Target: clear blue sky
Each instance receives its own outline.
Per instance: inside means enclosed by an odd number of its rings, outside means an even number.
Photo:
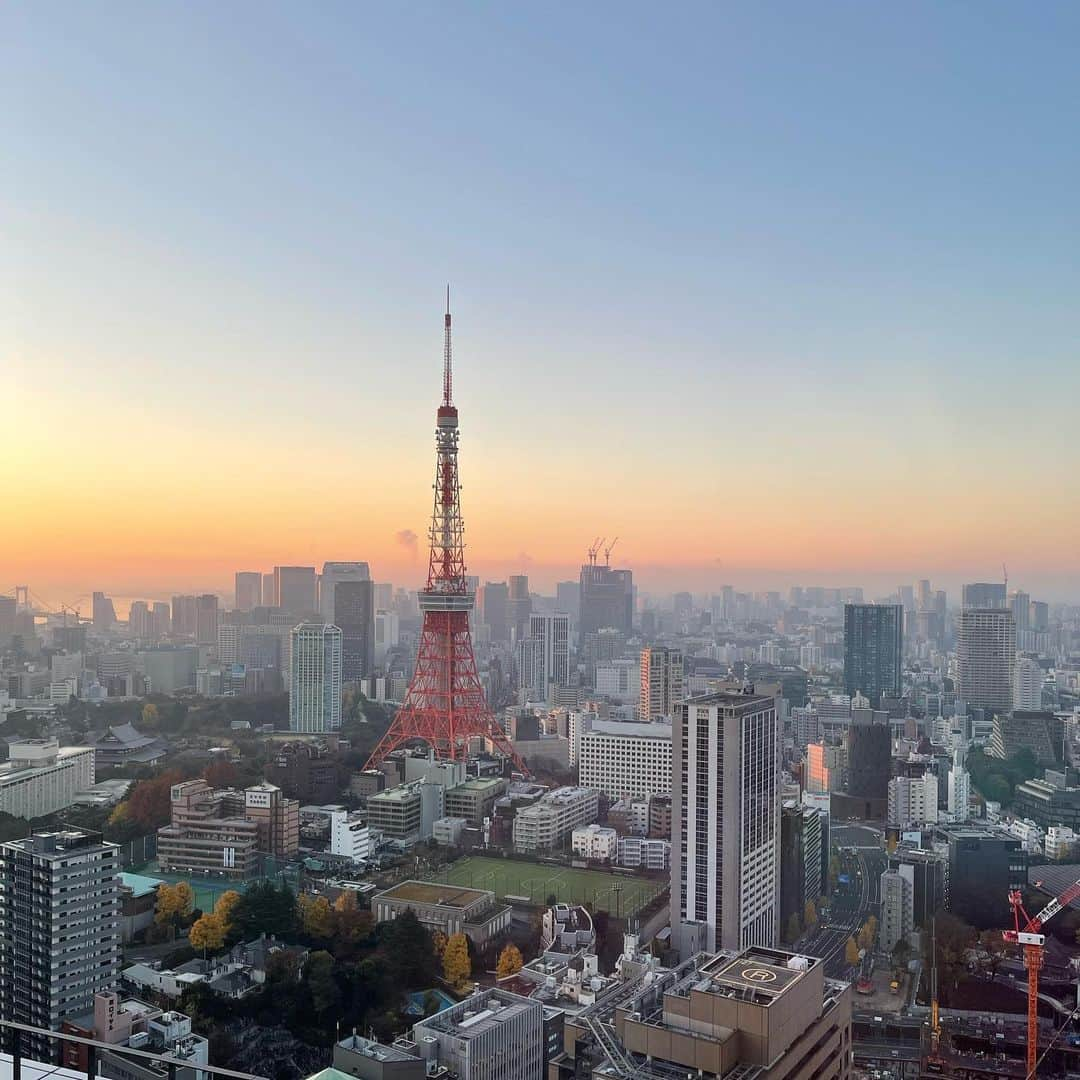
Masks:
[[[135,447],[174,446],[178,504],[214,508],[222,437],[236,438],[249,483],[303,483],[285,450],[291,436],[351,461],[359,502],[377,502],[386,518],[364,533],[365,514],[333,513],[319,527],[391,560],[393,532],[425,525],[442,284],[455,283],[467,497],[479,559],[556,566],[577,562],[593,534],[619,532],[639,565],[698,567],[729,556],[732,569],[985,576],[1006,556],[1022,580],[1071,593],[1079,570],[1076,410],[1080,379],[1080,5],[1073,3],[498,4],[22,3],[0,12],[2,253],[0,349],[14,361],[0,379],[23,405],[4,457],[42,434],[34,419],[48,409],[61,421],[45,464],[86,453],[88,469],[161,493]],[[673,554],[665,520],[645,522],[627,490],[643,483],[671,483],[674,505],[724,501],[733,484],[773,523],[740,547],[723,512],[693,512],[694,544]],[[29,508],[58,494],[22,473],[2,477]],[[35,574],[29,530],[0,555]],[[109,434],[67,443],[88,415],[105,417]],[[787,552],[773,542],[779,504],[795,532]],[[295,551],[315,548],[315,530],[294,534]],[[271,555],[238,542],[228,559]],[[267,532],[287,526],[267,510]]]

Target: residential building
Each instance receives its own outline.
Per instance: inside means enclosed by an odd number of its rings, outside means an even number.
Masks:
[[[289,692],[290,726],[293,731],[313,733],[334,731],[340,728],[342,717],[342,630],[331,624],[301,623],[292,630],[290,637],[290,675]]]
[[[53,814],[73,805],[77,793],[93,786],[95,779],[94,750],[89,747],[61,747],[55,738],[13,739],[8,742],[9,759],[0,765],[0,811],[18,818],[31,819]]]
[[[1046,830],[1045,845],[1045,854],[1048,859],[1056,861],[1074,860],[1080,843],[1080,835],[1071,828],[1063,825],[1053,825]]]
[[[626,1004],[614,1009],[614,1029],[600,1051],[615,1058],[609,1072],[639,1080],[662,1080],[690,1076],[711,1080],[721,1077],[753,1077],[757,1080],[845,1080],[852,1075],[851,985],[825,978],[823,959],[757,946],[739,951],[696,955],[670,972],[662,972],[633,993]],[[575,1060],[590,1029],[588,1020],[568,1013],[565,1023],[564,1053],[549,1066],[548,1080],[566,1080],[575,1075]]]
[[[915,926],[914,917],[914,866],[910,864],[902,864],[887,868],[880,876],[880,922],[879,939],[882,950],[890,953],[898,942],[907,940]]]
[[[618,848],[618,835],[615,829],[593,823],[576,827],[571,834],[571,849],[573,854],[588,860],[610,862],[615,859]]]
[[[850,696],[860,693],[866,696],[873,707],[879,706],[882,696],[900,697],[902,690],[903,652],[903,608],[899,605],[846,604],[844,608],[844,672],[845,692]]]
[[[673,941],[684,959],[698,951],[774,944],[779,934],[780,790],[781,733],[775,698],[752,693],[722,692],[684,700],[675,711],[674,733],[671,907]]]
[[[102,842],[97,835],[72,830],[36,834],[0,845],[0,1019],[58,1031],[65,1020],[91,1010],[95,994],[116,988],[120,951],[120,851],[116,845]],[[60,1061],[60,1050],[51,1040],[22,1033],[21,1052],[42,1061]],[[5,1049],[10,1049],[10,1030],[0,1033]]]
[[[1004,607],[994,608],[981,607],[962,610],[958,617],[956,657],[956,699],[991,712],[1007,712],[1013,708],[1013,681],[1016,659],[1016,631],[1012,612]]]
[[[235,573],[235,610],[246,612],[263,605],[262,590],[262,572],[240,571]]]
[[[684,662],[682,649],[660,646],[650,646],[642,649],[640,656],[640,687],[638,709],[640,718],[645,721],[663,718],[670,718],[676,705],[683,697]]]
[[[513,842],[515,850],[521,852],[545,851],[563,846],[576,826],[595,822],[598,811],[598,795],[596,791],[582,787],[562,787],[549,792],[536,802],[519,810],[513,820]]]
[[[430,1068],[435,1065],[444,1067],[448,1075],[460,1080],[537,1080],[542,1076],[545,1062],[544,1006],[541,1002],[496,989],[485,989],[451,1007],[441,1011],[415,1025],[413,1029],[413,1042],[426,1049]]]
[[[671,791],[673,754],[671,724],[660,721],[645,723],[592,720],[588,718],[581,726],[577,751],[580,786],[600,791],[613,800],[626,796],[646,799],[653,795],[668,795]]]
[[[196,611],[196,597],[192,595],[172,596],[171,607],[171,620],[173,633],[177,636],[194,637],[196,633],[197,622]]]
[[[371,909],[377,922],[391,921],[406,911],[412,911],[421,923],[432,931],[440,931],[448,937],[456,933],[463,933],[480,949],[507,933],[511,923],[511,907],[498,903],[493,891],[413,880],[407,880],[374,895],[371,900]]]
[[[1013,707],[1020,710],[1037,711],[1042,708],[1042,694],[1044,683],[1044,673],[1039,663],[1030,657],[1018,657],[1015,666],[1013,692]]]
[[[648,801],[648,822],[647,833],[648,837],[670,840],[672,825],[672,803],[670,794],[653,794]]]
[[[887,787],[887,820],[890,828],[904,829],[936,823],[938,819],[938,779],[932,772],[928,771],[919,777],[898,776],[890,780]]]
[[[965,756],[965,751],[959,747],[954,750],[952,763],[948,776],[948,808],[950,819],[954,822],[966,822],[970,815],[970,776],[964,766]]]

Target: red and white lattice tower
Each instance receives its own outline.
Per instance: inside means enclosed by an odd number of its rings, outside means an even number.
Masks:
[[[468,617],[475,599],[466,582],[458,464],[458,412],[452,401],[451,317],[448,297],[444,336],[443,400],[437,412],[435,497],[430,533],[429,567],[426,587],[418,594],[423,621],[415,670],[404,701],[365,767],[374,768],[393,750],[420,740],[428,744],[440,759],[465,760],[471,740],[482,738],[524,774],[527,770],[488,707],[478,676]]]

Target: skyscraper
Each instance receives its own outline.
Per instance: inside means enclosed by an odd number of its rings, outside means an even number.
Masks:
[[[576,581],[561,581],[556,584],[556,609],[568,613],[571,626],[576,626],[580,618],[580,583]]]
[[[651,646],[642,649],[640,656],[640,681],[639,714],[642,721],[672,716],[677,703],[683,696],[684,670],[683,650],[661,646]]]
[[[527,635],[530,615],[532,610],[531,597],[527,575],[510,575],[508,582],[507,621],[515,642],[519,642]]]
[[[116,614],[112,600],[102,592],[94,592],[92,596],[92,622],[96,631],[108,631],[116,622]]]
[[[118,978],[120,947],[120,859],[118,846],[102,842],[96,834],[67,831],[40,833],[0,845],[0,1018],[57,1031],[65,1018],[92,1011],[95,993],[114,989]],[[59,1061],[60,1044],[22,1033],[22,1054],[43,1061]],[[4,1047],[10,1047],[10,1032],[4,1031]]]
[[[181,596],[173,596],[171,604],[171,612],[172,632],[178,636],[194,636],[196,632],[196,598],[192,595],[185,595]]]
[[[240,571],[235,573],[235,609],[241,611],[249,611],[263,604],[262,591],[263,576],[260,572]]]
[[[348,581],[355,582],[370,581],[370,571],[367,563],[359,561],[351,562],[325,562],[319,580],[319,611],[324,621],[330,623],[335,623],[335,588],[338,583]]]
[[[481,622],[488,626],[491,640],[495,642],[506,642],[509,638],[508,609],[509,590],[506,582],[486,582],[479,591],[478,600],[478,615]]]
[[[375,624],[374,585],[370,580],[339,580],[334,584],[333,605],[331,620],[342,632],[342,677],[345,682],[354,682],[372,673],[374,669]],[[324,575],[322,588],[326,588]]]
[[[994,583],[978,582],[964,585],[962,589],[962,608],[1004,608],[1006,604],[1006,586],[1002,583]]]
[[[17,604],[14,596],[0,595],[0,650],[8,648],[16,631],[16,624]]]
[[[960,612],[957,633],[957,674],[956,697],[963,702],[989,711],[1008,712],[1013,706],[1013,684],[1016,656],[1016,632],[1012,611],[1003,606],[991,608],[966,608]]]
[[[773,945],[777,941],[780,846],[780,733],[775,698],[749,693],[723,692],[685,700],[675,709],[673,735],[672,846],[671,908],[673,937],[683,958],[699,950],[741,949],[751,945]]]
[[[302,732],[326,732],[340,729],[342,717],[342,631],[335,625],[302,622],[291,631],[289,701],[291,730]]]
[[[533,700],[547,700],[550,687],[566,687],[569,683],[569,616],[564,613],[547,614],[532,613],[529,618],[528,634],[518,645],[520,686],[533,690]]]
[[[857,693],[865,695],[874,706],[879,705],[882,694],[899,698],[902,689],[903,645],[903,608],[899,605],[846,604],[844,610],[844,664],[845,692],[852,697]]]
[[[579,587],[580,591],[580,631],[582,638],[605,628],[614,628],[628,635],[633,628],[633,587],[632,570],[616,569],[591,561],[581,566]]]
[[[1029,594],[1020,590],[1016,590],[1009,593],[1008,600],[1008,606],[1013,614],[1016,631],[1018,636],[1028,630],[1030,626],[1030,613],[1031,599]]]
[[[196,641],[200,644],[216,644],[220,618],[219,601],[217,596],[212,594],[202,594],[195,598],[196,620]]]
[[[274,589],[276,605],[298,618],[312,615],[318,611],[316,592],[316,574],[314,566],[274,566]]]

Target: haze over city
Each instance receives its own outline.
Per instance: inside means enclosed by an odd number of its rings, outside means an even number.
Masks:
[[[524,571],[545,588],[575,573],[593,536],[615,537],[642,590],[861,584],[874,596],[925,574],[949,587],[1001,574],[1054,600],[1080,597],[1080,504],[1068,479],[1078,457],[1066,403],[1076,400],[1078,146],[1050,101],[1076,119],[1075,6],[1041,5],[1038,32],[1009,5],[655,9],[647,5],[512,9],[256,5],[129,6],[105,20],[94,7],[66,7],[61,34],[48,4],[8,8],[1,47],[9,104],[0,121],[9,164],[0,181],[4,214],[0,466],[6,496],[0,566],[56,605],[101,587],[121,596],[228,587],[233,569],[366,556],[378,576],[416,587],[426,571],[431,412],[438,391],[442,289],[453,283],[469,570],[485,578]]]

